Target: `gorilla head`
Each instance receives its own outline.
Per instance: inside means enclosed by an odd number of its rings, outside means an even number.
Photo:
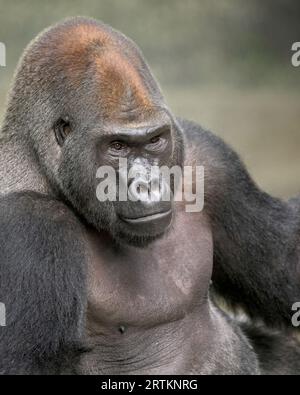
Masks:
[[[9,121],[14,124],[15,137],[25,146],[34,150],[40,170],[48,180],[54,192],[62,197],[74,207],[76,211],[98,230],[106,230],[117,240],[141,246],[162,235],[171,224],[173,215],[173,204],[162,199],[130,201],[98,201],[96,191],[99,180],[95,177],[99,166],[110,166],[117,171],[119,167],[119,158],[127,159],[129,169],[142,164],[147,174],[142,176],[138,174],[134,181],[138,189],[143,188],[149,191],[151,166],[182,166],[183,156],[182,134],[175,119],[167,108],[159,88],[136,45],[120,33],[92,19],[79,18],[69,20],[42,33],[28,48],[18,68],[16,80],[9,106],[18,117]],[[117,172],[117,184],[122,181],[121,172]],[[128,178],[128,186],[133,181]],[[165,183],[160,178],[160,185]]]

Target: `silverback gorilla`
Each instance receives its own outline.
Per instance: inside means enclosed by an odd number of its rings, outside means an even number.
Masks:
[[[122,34],[99,22],[86,18],[73,18],[48,29],[29,45],[20,62],[11,91],[3,124],[0,148],[0,301],[6,305],[7,326],[0,329],[0,373],[5,374],[229,374],[300,373],[300,355],[297,344],[289,333],[293,303],[300,301],[299,266],[300,205],[295,201],[286,203],[268,196],[254,184],[237,155],[218,138],[191,122],[175,118],[167,106],[156,82],[136,45]],[[118,158],[126,158],[131,168],[141,162],[146,169],[152,166],[205,166],[205,204],[202,212],[186,213],[183,202],[158,200],[148,201],[99,201],[96,196],[98,167],[108,165],[117,169]],[[211,281],[214,295],[221,297],[234,309],[242,309],[255,325],[243,328],[230,316],[222,311],[209,295]],[[258,321],[270,330],[256,327]],[[145,189],[145,181],[137,180]]]

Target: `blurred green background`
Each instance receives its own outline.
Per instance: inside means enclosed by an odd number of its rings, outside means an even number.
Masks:
[[[286,197],[300,193],[300,90],[300,68],[294,68],[291,64],[291,47],[293,42],[300,41],[300,0],[294,0],[145,0],[96,0],[76,1],[0,0],[0,41],[5,43],[7,48],[7,68],[0,67],[0,117],[3,117],[5,97],[18,59],[27,43],[42,29],[66,16],[85,15],[101,19],[131,37],[142,49],[163,90],[172,109],[179,115],[193,119],[221,136],[239,152],[258,184],[269,192],[279,196]]]

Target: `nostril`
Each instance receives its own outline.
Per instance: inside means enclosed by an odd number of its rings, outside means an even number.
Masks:
[[[150,191],[150,187],[148,182],[139,180],[133,180],[130,184],[128,190],[128,192],[130,200],[135,201],[140,201],[145,202],[149,201]]]
[[[138,184],[137,189],[138,193],[142,194],[144,193],[146,193],[144,194],[149,193],[149,188],[148,184],[144,183],[139,183],[139,186]]]
[[[152,178],[151,183],[149,190],[149,196],[152,202],[158,202],[160,201],[162,196],[161,191],[161,181],[159,177],[155,178]]]

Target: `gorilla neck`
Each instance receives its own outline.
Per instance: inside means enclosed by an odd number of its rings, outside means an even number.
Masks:
[[[104,373],[108,374],[121,373],[150,373],[154,374],[199,373],[213,369],[207,355],[217,355],[222,359],[221,352],[212,352],[212,348],[222,347],[221,343],[231,341],[233,331],[222,317],[214,312],[209,301],[208,292],[211,275],[213,254],[211,231],[204,214],[191,216],[183,211],[177,212],[173,230],[161,239],[144,249],[129,247],[114,248],[112,244],[107,242],[106,236],[90,232],[89,236],[90,246],[87,325],[86,337],[91,351],[83,357],[80,369],[86,373]]]

